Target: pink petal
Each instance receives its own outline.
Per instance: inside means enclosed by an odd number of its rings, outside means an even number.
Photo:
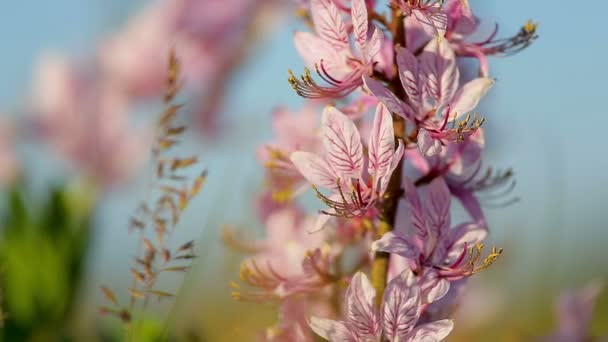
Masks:
[[[405,186],[405,193],[409,219],[414,229],[414,233],[423,241],[427,240],[428,232],[424,211],[420,199],[418,195],[417,189],[413,183],[408,179],[406,179]]]
[[[413,10],[412,13],[415,18],[422,24],[422,28],[424,32],[438,40],[444,38],[447,27],[447,16],[444,12],[439,9],[425,9],[423,10]]]
[[[489,78],[481,77],[472,80],[462,86],[454,96],[450,108],[450,113],[456,113],[457,117],[471,112],[476,108],[480,100],[489,90],[494,84],[496,80]]]
[[[396,254],[402,256],[411,260],[417,260],[420,254],[418,247],[414,243],[410,241],[408,237],[399,231],[394,230],[383,235],[380,239],[373,242],[371,246],[371,251],[381,251],[389,253]]]
[[[392,112],[400,116],[409,120],[413,120],[414,110],[395,96],[392,92],[379,82],[372,78],[367,76],[363,76],[364,83],[370,92]]]
[[[352,279],[350,284],[346,292],[346,306],[347,320],[350,326],[354,330],[354,334],[359,338],[370,339],[374,339],[380,335],[380,324],[375,307],[375,299],[376,293],[374,288],[365,274],[361,272],[357,272]]]
[[[390,281],[386,288],[384,295],[382,308],[384,333],[390,341],[405,341],[408,335],[412,330],[417,322],[421,311],[420,304],[421,304],[419,292],[420,290],[417,284],[416,278],[410,270],[406,269],[401,274]]]
[[[413,332],[413,335],[410,341],[415,342],[437,342],[441,341],[450,334],[453,328],[453,321],[446,319],[438,321],[431,323],[429,323],[416,327]]]
[[[329,189],[337,189],[337,176],[325,160],[314,153],[298,151],[291,154],[290,158],[296,168],[302,175],[305,178],[312,184]]]
[[[334,77],[342,78],[350,70],[342,65],[341,58],[330,44],[317,36],[308,32],[296,32],[294,35],[294,41],[296,49],[304,61],[307,67],[314,70],[316,65],[320,65],[321,61],[325,70]]]
[[[311,234],[314,233],[318,232],[324,229],[327,222],[333,217],[330,215],[325,215],[327,214],[320,213],[315,220],[315,221],[311,229],[308,229],[307,232]]]
[[[323,111],[321,126],[321,133],[323,144],[327,154],[326,159],[331,167],[342,180],[349,181],[352,179],[359,179],[363,166],[363,159],[361,139],[357,128],[354,122],[334,107],[328,106]]]
[[[377,27],[376,26],[371,37],[369,43],[367,54],[367,58],[366,62],[370,61],[379,53],[382,48],[384,40],[384,35],[382,30],[381,30]]]
[[[404,19],[404,25],[407,29],[405,33],[406,37],[406,47],[409,51],[414,52],[418,50],[424,46],[432,37],[432,35],[430,36],[426,33],[421,22],[414,16],[406,16]]]
[[[338,51],[349,47],[349,40],[347,31],[341,15],[338,9],[332,0],[311,0],[311,13],[315,29],[319,36],[332,45]]]
[[[445,7],[445,11],[448,17],[448,29],[453,33],[461,35],[469,35],[475,32],[479,23],[477,19],[472,12],[468,0],[450,0]]]
[[[431,270],[427,270],[422,277],[419,278],[418,283],[421,289],[421,297],[422,303],[427,304],[432,303],[440,299],[446,295],[450,288],[450,282],[445,279],[439,277],[436,271]]]
[[[343,322],[336,321],[327,319],[323,319],[315,317],[311,317],[309,323],[310,328],[318,335],[327,340],[331,342],[356,342],[357,340]]]
[[[455,55],[452,49],[446,39],[439,40],[433,39],[427,44],[420,57],[421,72],[424,78],[425,86],[425,95],[430,97],[434,102],[434,107],[437,108],[450,102],[452,99],[458,87],[459,77],[459,71],[456,64]]]
[[[368,146],[369,152],[368,151],[369,159],[368,171],[375,180],[384,176],[389,170],[395,148],[395,141],[393,127],[392,116],[386,107],[381,103],[377,105]]]
[[[419,132],[418,137],[418,144],[420,151],[425,157],[430,158],[441,154],[443,147],[441,143],[438,139],[434,139],[427,130],[422,128]]]
[[[486,225],[486,219],[478,199],[477,199],[472,191],[465,189],[459,189],[457,188],[452,190],[453,195],[459,200],[464,208],[471,217],[475,222],[481,225]]]
[[[388,186],[388,184],[393,173],[396,168],[402,161],[405,150],[403,142],[400,138],[398,141],[398,146],[393,155],[391,160],[389,172],[384,175],[380,180],[380,187],[378,192],[380,196],[384,194]]]
[[[424,188],[425,192],[424,202],[425,218],[429,229],[436,238],[446,233],[450,225],[450,212],[451,194],[448,187],[442,178],[437,178]]]
[[[482,225],[474,223],[464,223],[450,230],[450,234],[447,240],[449,249],[446,256],[446,263],[451,264],[457,260],[465,248],[469,248],[482,241],[488,236],[488,231],[486,227]]]
[[[420,108],[422,103],[423,85],[419,73],[419,63],[416,57],[407,49],[399,46],[395,48],[397,53],[396,60],[398,67],[400,80],[405,91],[412,105],[417,108]]]
[[[364,0],[352,0],[351,5],[351,11],[353,30],[355,40],[355,44],[362,56],[367,56],[367,45],[368,23],[368,14],[366,5]]]

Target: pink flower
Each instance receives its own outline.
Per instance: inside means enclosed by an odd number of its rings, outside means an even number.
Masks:
[[[350,45],[350,35],[339,9],[332,0],[311,0],[311,12],[316,34],[305,32],[296,32],[294,39],[296,48],[308,66],[315,69],[317,73],[328,85],[318,85],[307,70],[300,80],[290,73],[289,81],[300,96],[311,98],[342,98],[357,88],[362,84],[361,76],[372,74],[376,57],[382,49],[384,39],[382,31],[375,27],[370,37],[367,6],[364,0],[353,0],[351,10],[352,25],[354,48]]]
[[[401,83],[407,96],[407,102],[400,99],[379,82],[369,77],[364,77],[365,83],[368,89],[393,112],[407,119],[421,129],[427,130],[433,139],[462,141],[465,137],[472,134],[484,121],[474,116],[472,121],[468,113],[474,110],[481,99],[494,84],[494,79],[483,77],[474,79],[459,87],[460,74],[457,66],[454,52],[446,41],[431,40],[425,47],[419,57],[414,56],[409,50],[397,47],[397,62]],[[459,122],[455,121],[466,114],[465,119]],[[443,117],[438,116],[443,111]]]
[[[390,341],[418,342],[427,341],[442,341],[451,331],[454,323],[450,320],[444,320],[418,325],[418,320],[422,312],[421,291],[415,276],[411,271],[407,269],[390,281],[383,296],[380,311],[375,308],[376,293],[366,275],[360,271],[356,273],[347,289],[345,297],[346,315],[345,319],[340,321],[311,317],[309,324],[314,332],[320,336],[332,342],[337,341],[381,341],[383,336]]]
[[[14,141],[15,129],[10,122],[6,122],[3,118],[0,122],[0,188],[15,181],[19,175],[20,171],[20,166],[14,151]]]
[[[320,149],[321,143],[316,133],[319,123],[319,117],[316,106],[309,104],[296,113],[291,113],[285,108],[278,108],[272,113],[273,129],[275,136],[274,141],[261,145],[257,151],[257,158],[268,170],[268,181],[273,197],[279,202],[285,202],[299,192],[299,188],[305,180],[298,171],[289,157],[293,151],[301,150],[315,152]]]
[[[391,231],[372,244],[372,250],[397,254],[408,259],[412,270],[423,274],[423,277],[429,277],[429,283],[434,283],[433,289],[439,288],[447,290],[447,281],[460,279],[471,275],[488,266],[497,258],[501,251],[493,250],[480,266],[475,265],[481,255],[481,243],[488,233],[486,227],[473,223],[466,223],[460,224],[450,229],[450,192],[443,179],[437,178],[419,192],[410,181],[406,183],[406,197],[408,212],[413,234],[407,234],[400,230]],[[470,246],[478,246],[470,249],[471,256],[466,258]]]
[[[550,336],[545,341],[571,342],[588,341],[590,327],[593,316],[594,307],[602,288],[601,284],[597,283],[590,283],[590,284],[576,291],[571,291],[563,293],[560,297],[557,306],[557,311],[558,325],[557,332]]]
[[[315,292],[327,285],[331,276],[329,271],[333,256],[332,246],[324,243],[325,238],[324,234],[309,234],[307,230],[313,223],[314,219],[302,217],[302,213],[295,207],[285,207],[271,213],[268,217],[266,222],[267,236],[265,240],[249,243],[240,243],[246,250],[254,251],[255,255],[242,263],[240,276],[242,280],[249,288],[242,288],[235,284],[235,291],[232,295],[237,299],[253,301],[263,301],[288,298],[296,294]]]
[[[113,83],[100,77],[97,72],[71,64],[61,56],[48,56],[41,61],[35,82],[33,117],[34,125],[39,128],[44,138],[66,158],[76,165],[86,175],[103,184],[111,184],[124,181],[139,164],[145,160],[149,144],[150,132],[145,129],[138,129],[130,125],[127,110],[126,100],[123,93],[114,87]]]
[[[382,200],[392,173],[402,159],[404,148],[400,140],[396,149],[391,115],[384,105],[379,104],[376,109],[373,126],[368,145],[368,158],[364,160],[363,149],[359,132],[353,121],[335,108],[328,105],[323,113],[321,128],[321,139],[325,150],[323,154],[297,151],[291,155],[291,160],[302,175],[316,187],[321,187],[332,190],[332,195],[328,197],[319,194],[321,199],[331,208],[323,214],[344,217],[362,217],[377,202]],[[367,164],[367,173],[364,173],[364,164]]]
[[[477,29],[479,24],[479,20],[473,13],[468,0],[449,0],[445,6],[445,10],[447,17],[447,31],[450,38],[467,36],[473,34]]]

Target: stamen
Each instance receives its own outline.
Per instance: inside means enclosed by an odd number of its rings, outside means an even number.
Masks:
[[[537,31],[538,23],[533,22],[532,20],[528,20],[516,35],[510,38],[486,40],[477,46],[483,47],[484,54],[489,55],[496,55],[509,56],[521,51],[531,45],[533,41],[537,39],[538,37]]]
[[[357,69],[352,72],[342,80],[338,80],[330,75],[321,61],[321,69],[315,64],[316,73],[330,86],[322,86],[316,83],[311,74],[308,68],[304,68],[304,74],[298,79],[291,70],[288,70],[288,81],[297,94],[305,98],[316,99],[341,98],[346,96],[357,88],[362,84],[361,76],[363,73],[363,69]]]
[[[338,177],[336,184],[339,196],[341,201],[333,200],[322,194],[314,184],[312,187],[319,199],[327,206],[333,210],[333,211],[322,210],[321,213],[332,216],[347,218],[359,217],[363,215],[368,204],[364,203],[358,180],[356,186],[351,183],[350,202],[347,199],[342,188],[341,181]]]

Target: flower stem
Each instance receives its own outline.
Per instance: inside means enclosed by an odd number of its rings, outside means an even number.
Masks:
[[[395,220],[397,215],[398,203],[402,195],[402,189],[401,185],[402,181],[403,163],[400,163],[392,174],[387,190],[380,215],[380,221],[377,228],[375,239],[379,239],[385,234],[394,229]],[[389,253],[383,252],[376,252],[373,260],[371,272],[371,282],[376,291],[376,304],[379,309],[382,302],[382,298],[386,287],[390,257]],[[405,47],[405,36],[402,13],[397,9],[393,9],[391,14],[392,20],[390,25],[395,44],[401,44]],[[404,139],[406,131],[405,120],[397,115],[393,114],[393,120],[394,134],[396,139]],[[396,74],[393,79],[388,82],[388,86],[393,90],[398,97],[404,99],[406,95],[400,83],[399,77]]]
[[[395,170],[389,183],[383,209],[380,216],[380,221],[377,228],[375,239],[379,239],[386,233],[393,230],[396,216],[399,199],[402,194],[401,186],[402,168],[402,162]],[[376,305],[380,308],[384,291],[386,287],[390,256],[387,252],[375,252],[374,258],[371,271],[371,282],[376,291]],[[401,124],[394,127],[397,136],[397,127],[405,125]]]

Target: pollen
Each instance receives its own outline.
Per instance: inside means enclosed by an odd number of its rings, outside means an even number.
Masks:
[[[534,35],[536,31],[538,24],[538,23],[533,22],[530,18],[525,24],[522,29],[523,29],[523,31],[530,35]]]
[[[469,275],[475,274],[487,268],[493,264],[499,257],[502,253],[504,249],[500,248],[493,247],[491,252],[479,265],[478,263],[481,258],[482,252],[485,245],[479,242],[476,246],[470,248],[469,253],[469,259],[466,261],[470,268]]]

